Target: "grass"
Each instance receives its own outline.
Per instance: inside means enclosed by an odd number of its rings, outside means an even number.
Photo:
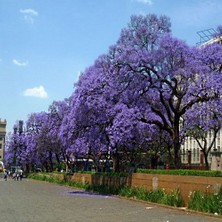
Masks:
[[[156,203],[163,204],[176,207],[182,207],[184,206],[184,202],[179,190],[174,190],[170,193],[167,193],[163,190],[165,189],[158,189],[150,191],[142,187],[135,188],[129,187],[122,187],[124,188],[120,189],[119,195],[122,196],[126,196],[124,197],[131,198]]]
[[[208,213],[222,215],[222,187],[221,187],[218,192],[213,194],[205,193],[200,191],[196,191],[191,194],[190,199],[188,203],[188,209],[196,210],[197,211],[206,212]]]

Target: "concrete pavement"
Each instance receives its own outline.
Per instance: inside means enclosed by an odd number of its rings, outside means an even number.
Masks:
[[[118,198],[118,197],[107,196],[94,194],[71,188],[50,183],[25,179],[21,181],[7,180],[0,179],[0,220],[6,222],[77,222],[146,222],[185,222],[189,221],[202,222],[218,222],[222,220],[221,218],[217,218],[185,212],[153,205],[136,202]]]

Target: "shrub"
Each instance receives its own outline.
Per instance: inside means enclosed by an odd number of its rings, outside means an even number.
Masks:
[[[216,214],[214,213],[222,215],[222,187],[221,187],[218,193],[211,194],[200,192],[202,191],[197,191],[193,192],[188,203],[188,209],[190,209],[198,211],[206,212]]]
[[[222,177],[222,171],[217,171],[199,170],[182,170],[184,169],[176,170],[170,170],[152,169],[137,169],[137,173],[154,174],[164,174],[173,175],[190,176],[199,176],[216,177]]]
[[[119,195],[121,196],[125,196],[125,197],[137,199],[151,202],[163,204],[177,207],[181,207],[184,206],[184,201],[179,190],[179,189],[172,191],[172,193],[167,193],[162,189],[158,189],[150,191],[149,191],[142,187],[136,188],[126,187],[124,187],[120,190]]]
[[[164,198],[165,195],[167,195],[164,191],[163,189],[157,189],[152,191],[151,191],[148,193],[147,200],[151,202],[157,203],[161,203],[163,198]]]
[[[131,198],[136,196],[136,189],[134,188],[132,188],[128,186],[125,186],[121,188],[119,192],[119,195],[122,196],[126,197]]]
[[[163,204],[172,206],[176,207],[180,207],[184,206],[184,201],[182,197],[179,189],[175,189],[177,190],[174,190],[170,193],[164,196],[163,200],[162,201]]]

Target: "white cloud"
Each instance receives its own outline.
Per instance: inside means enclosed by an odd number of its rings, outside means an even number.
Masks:
[[[29,62],[27,61],[20,61],[16,59],[13,59],[12,61],[14,65],[21,66],[25,66],[23,67],[28,66]]]
[[[29,88],[24,91],[23,95],[26,96],[36,97],[43,98],[47,98],[48,96],[48,95],[43,86],[41,84],[39,87]]]
[[[145,4],[150,5],[151,5],[153,4],[153,0],[135,0],[136,2]]]
[[[29,8],[30,9],[20,9],[20,13],[25,14],[29,14],[31,16],[38,16],[38,12],[34,10]]]
[[[24,16],[25,21],[28,23],[33,24],[34,22],[34,17],[36,17],[40,14],[38,12],[33,9],[29,8],[27,9],[20,9],[20,14],[21,12]]]

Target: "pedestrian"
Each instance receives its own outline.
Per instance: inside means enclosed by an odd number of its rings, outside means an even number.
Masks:
[[[10,179],[11,174],[10,170],[7,171],[8,177]]]
[[[7,180],[7,175],[8,177],[7,172],[5,169],[4,174],[4,178],[6,182]]]
[[[23,176],[23,170],[21,168],[20,173],[20,182],[22,180]]]
[[[16,177],[17,182],[18,181],[20,176],[19,172],[17,170]]]
[[[16,172],[14,172],[13,175],[13,179],[16,180]]]

